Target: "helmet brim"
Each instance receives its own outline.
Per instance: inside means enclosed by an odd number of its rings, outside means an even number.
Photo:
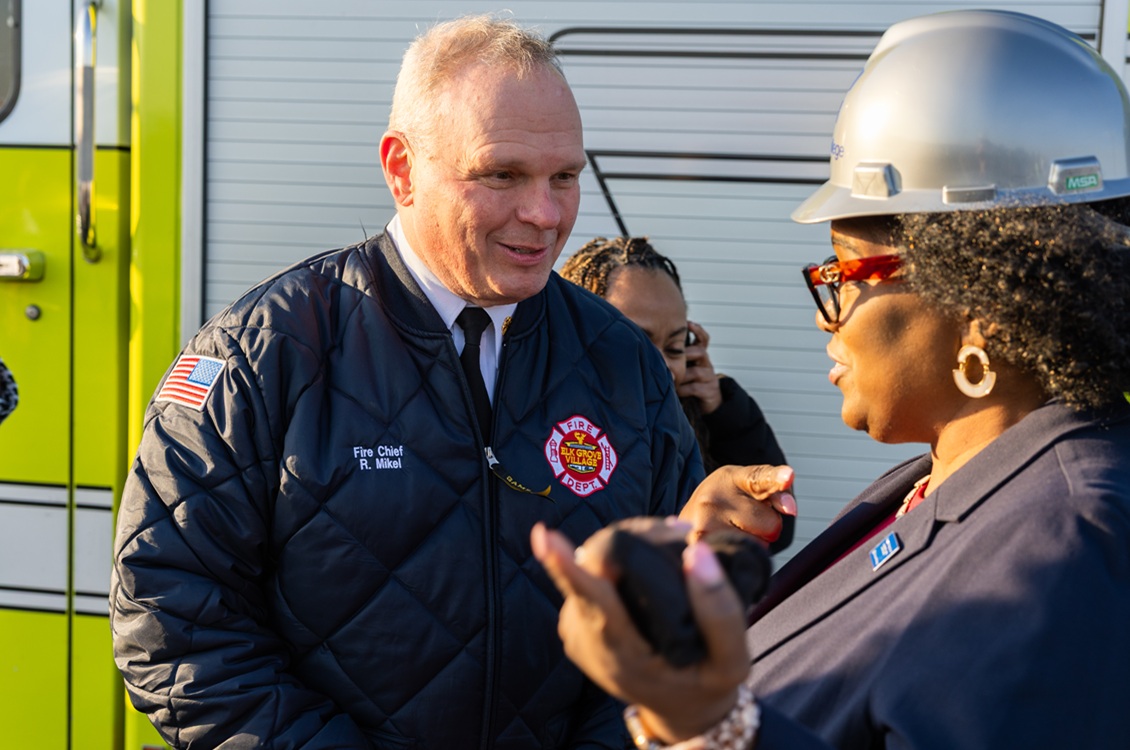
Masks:
[[[860,197],[852,194],[849,189],[828,180],[792,212],[791,219],[799,224],[810,224],[855,217],[977,210],[986,210],[991,208],[1083,203],[1096,202],[1130,195],[1130,178],[1103,181],[1102,188],[1073,194],[1058,194],[1047,188],[998,191],[992,200],[961,202],[946,202],[939,190],[906,190],[885,198]]]

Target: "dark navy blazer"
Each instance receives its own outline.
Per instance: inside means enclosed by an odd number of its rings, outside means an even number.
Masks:
[[[896,508],[916,480],[930,472],[929,455],[900,464],[878,480],[846,507],[837,520],[775,575],[769,593],[753,614],[747,640],[753,659],[750,681],[764,709],[758,750],[831,746],[846,749],[1130,748],[1130,410],[1121,408],[1100,418],[1077,413],[1054,401],[1032,413],[980,452],[915,509],[836,563],[836,558]]]

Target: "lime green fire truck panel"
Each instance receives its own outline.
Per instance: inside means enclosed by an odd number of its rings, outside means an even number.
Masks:
[[[67,618],[65,614],[10,611],[0,609],[0,631],[4,636],[5,647],[0,658],[0,703],[4,717],[3,746],[13,748],[66,748],[67,730]]]
[[[41,262],[38,281],[0,276],[0,291],[5,301],[0,307],[0,330],[4,331],[1,356],[18,382],[21,403],[0,429],[0,453],[3,457],[2,481],[67,484],[69,467],[69,421],[71,309],[71,158],[66,150],[40,149],[0,149],[0,247],[0,253],[23,255]]]
[[[36,260],[31,276],[0,279],[2,354],[19,384],[21,401],[0,430],[0,599],[0,631],[11,648],[0,650],[0,706],[27,720],[6,722],[4,746],[112,750],[121,746],[124,708],[119,677],[114,666],[106,610],[114,499],[120,490],[125,440],[125,368],[128,248],[127,222],[122,207],[128,207],[128,152],[112,148],[97,154],[101,258],[89,264],[79,252],[72,258],[71,157],[66,150],[46,148],[0,149],[0,252]]]
[[[120,676],[109,655],[113,651],[106,617],[74,615],[72,627],[71,698],[71,750],[115,750],[121,746],[123,732],[122,721],[125,708]],[[164,746],[159,742],[150,742],[151,747]]]
[[[94,99],[101,113],[90,136],[81,140],[72,119],[80,92],[73,75],[77,50],[75,23],[84,17],[71,0],[0,1],[0,78],[7,83],[0,113],[0,354],[17,380],[20,403],[0,426],[0,641],[0,713],[4,726],[0,746],[76,750],[122,750],[126,730],[126,710],[121,681],[114,664],[107,612],[114,509],[126,468],[130,235],[130,149],[122,126],[128,123],[129,4],[101,4],[99,73],[93,77],[103,95]],[[76,179],[80,140],[93,155],[91,190],[94,248],[83,248],[75,224],[81,182]]]
[[[127,374],[129,298],[129,245],[128,226],[129,152],[121,149],[100,149],[95,153],[97,237],[98,263],[84,261],[81,250],[75,250],[74,292],[76,303],[74,322],[74,426],[74,481],[77,486],[112,487],[118,482],[126,464]]]

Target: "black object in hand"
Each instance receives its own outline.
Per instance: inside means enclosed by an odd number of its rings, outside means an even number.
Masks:
[[[615,530],[610,541],[611,560],[620,570],[617,589],[634,623],[648,642],[674,666],[681,667],[703,660],[706,656],[705,644],[695,622],[686,589],[681,555],[687,543],[681,539],[657,545],[630,531]],[[747,611],[764,593],[771,570],[771,563],[766,549],[749,535],[736,531],[716,531],[704,535],[703,539],[714,552]]]

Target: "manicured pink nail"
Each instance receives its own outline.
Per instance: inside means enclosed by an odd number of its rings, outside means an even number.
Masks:
[[[723,580],[724,573],[714,554],[707,544],[695,542],[687,546],[683,552],[684,566],[695,579],[708,587],[714,586]]]
[[[790,467],[787,466],[777,467],[775,474],[776,481],[783,487],[787,487],[791,486],[794,476],[794,470]]]
[[[798,509],[795,499],[791,494],[783,493],[777,496],[777,503],[774,504],[782,515],[796,517],[798,513]]]

